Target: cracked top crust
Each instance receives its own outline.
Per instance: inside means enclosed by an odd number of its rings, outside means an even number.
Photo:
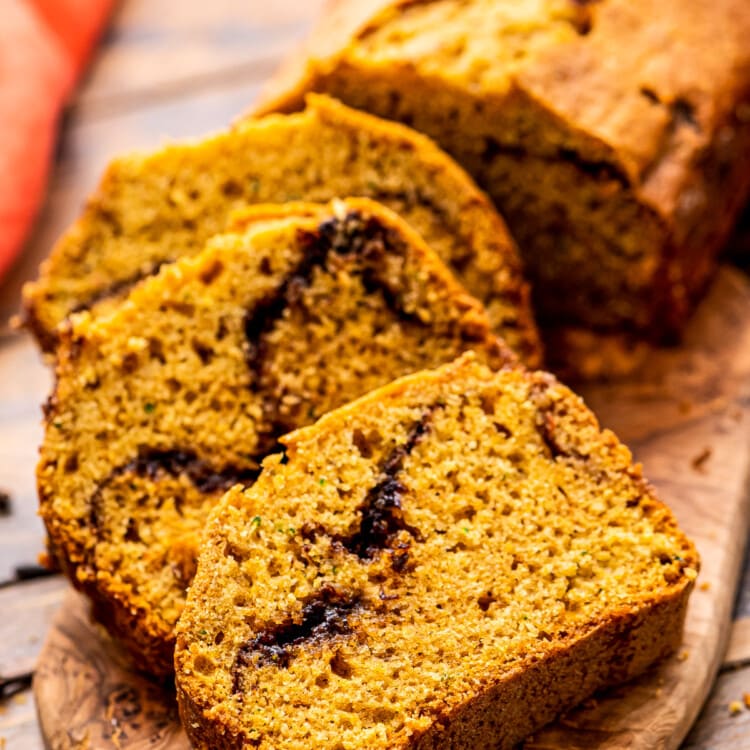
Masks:
[[[688,171],[693,169],[696,156],[723,128],[749,126],[750,114],[750,10],[743,0],[523,0],[393,0],[373,3],[368,0],[333,0],[307,45],[268,85],[256,108],[257,113],[297,108],[303,91],[314,89],[314,81],[341,65],[406,66],[423,77],[442,79],[447,85],[468,88],[478,96],[499,99],[522,95],[545,110],[571,144],[581,140],[589,159],[615,163],[648,202],[667,217],[677,209]],[[726,131],[720,136],[729,142],[734,134]]]

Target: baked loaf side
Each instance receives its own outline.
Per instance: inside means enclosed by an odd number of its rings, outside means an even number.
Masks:
[[[511,370],[494,373],[467,355],[450,365],[399,380],[282,439],[286,452],[265,459],[260,478],[251,489],[232,488],[213,512],[177,635],[176,682],[182,717],[193,746],[200,749],[407,748],[507,748],[602,687],[630,679],[673,650],[680,641],[685,607],[699,565],[695,550],[631,462],[630,452],[608,431],[602,432],[582,401],[548,374]]]
[[[277,437],[398,376],[448,361],[469,348],[495,368],[514,363],[514,356],[492,332],[481,304],[467,294],[437,257],[407,225],[388,210],[366,199],[354,199],[328,207],[300,207],[302,215],[251,223],[247,232],[217,236],[201,254],[167,266],[140,286],[110,316],[77,315],[58,346],[57,384],[47,408],[38,479],[41,510],[54,550],[69,577],[92,598],[99,618],[133,651],[138,667],[156,674],[172,672],[173,630],[194,572],[198,538],[210,507],[231,485],[253,483],[262,457],[278,449]]]
[[[523,279],[516,249],[494,207],[468,176],[432,142],[406,128],[350,109],[324,97],[312,97],[304,112],[287,117],[274,115],[256,122],[248,122],[200,142],[173,145],[149,155],[126,157],[113,161],[80,220],[58,243],[36,282],[27,286],[24,293],[28,323],[46,350],[55,347],[55,326],[72,312],[93,307],[99,311],[121,298],[135,282],[156,271],[162,264],[201,250],[207,238],[223,230],[229,213],[245,204],[299,200],[325,201],[350,195],[373,197],[398,212],[454,270],[470,291],[486,304],[493,326],[530,366],[540,364],[540,348],[530,308],[528,288]]]
[[[529,273],[540,324],[546,330],[551,359],[559,365],[578,351],[580,371],[608,367],[605,361],[596,362],[595,349],[582,331],[621,342],[661,342],[677,334],[714,268],[716,255],[750,189],[750,6],[745,0],[541,0],[433,0],[429,2],[340,0],[322,20],[305,54],[291,60],[270,85],[256,112],[298,108],[304,90],[327,91],[354,106],[404,122],[432,136],[464,166],[493,197],[518,243]]]

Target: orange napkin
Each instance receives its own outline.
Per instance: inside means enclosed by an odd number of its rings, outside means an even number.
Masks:
[[[0,277],[8,269],[21,248],[43,197],[60,112],[80,73],[95,40],[112,7],[113,0],[2,0],[0,11]]]

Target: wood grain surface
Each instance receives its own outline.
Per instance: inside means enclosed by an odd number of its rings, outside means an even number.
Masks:
[[[190,746],[179,722],[174,695],[167,686],[159,685],[136,673],[122,650],[89,618],[87,605],[79,594],[69,590],[57,615],[53,620],[52,629],[40,657],[34,680],[34,692],[39,710],[40,725],[48,747],[52,750],[187,750]]]
[[[750,285],[739,272],[724,268],[695,317],[682,348],[656,353],[642,373],[625,383],[591,388],[584,394],[604,425],[612,428],[630,444],[662,499],[672,507],[684,529],[695,539],[702,559],[702,570],[689,607],[683,648],[673,657],[637,681],[598,697],[526,743],[527,750],[597,749],[668,750],[679,747],[704,702],[720,664],[729,635],[732,607],[750,515],[746,491],[750,473]],[[171,695],[136,674],[118,648],[104,636],[95,634],[87,618],[85,605],[71,594],[56,618],[38,663],[34,684],[42,728],[52,750],[79,748],[133,750],[150,747],[178,750],[186,745],[177,723]]]

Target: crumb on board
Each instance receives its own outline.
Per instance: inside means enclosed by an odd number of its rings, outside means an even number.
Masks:
[[[743,701],[746,707],[750,709],[750,693],[747,692],[743,694]]]
[[[695,471],[702,472],[705,470],[705,465],[712,455],[712,447],[707,446],[696,456],[692,459],[691,464]]]
[[[731,716],[735,716],[742,712],[743,708],[742,702],[736,700],[729,703],[728,709]]]
[[[49,552],[41,552],[37,557],[37,561],[40,566],[52,571],[58,572],[59,568],[57,563],[50,554]]]
[[[683,650],[677,657],[679,661],[685,661],[688,659],[689,655],[689,651],[685,650]]]
[[[709,581],[705,581],[700,584],[699,589],[699,590],[704,591],[709,591],[711,587],[711,586]]]

